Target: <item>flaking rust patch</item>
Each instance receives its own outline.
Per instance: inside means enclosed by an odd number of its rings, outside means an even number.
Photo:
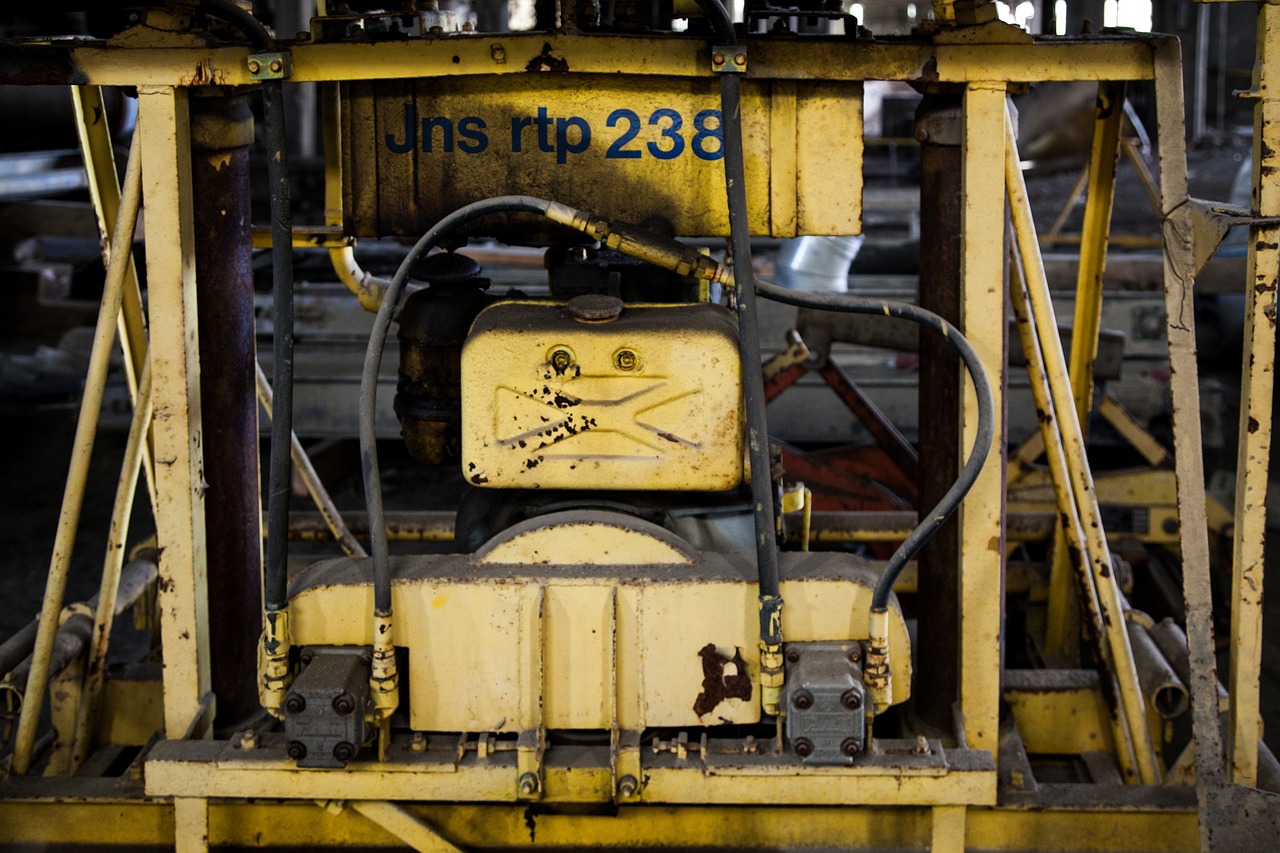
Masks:
[[[693,708],[696,715],[701,717],[709,713],[725,700],[730,699],[751,700],[753,686],[740,650],[735,647],[734,657],[728,658],[721,654],[713,643],[709,643],[698,652],[702,662],[703,676],[702,691],[696,699]],[[735,666],[735,673],[725,676],[726,663]]]

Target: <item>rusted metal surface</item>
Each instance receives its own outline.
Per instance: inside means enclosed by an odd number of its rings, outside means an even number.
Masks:
[[[699,650],[698,655],[701,660],[703,675],[702,690],[695,699],[693,710],[697,716],[702,717],[710,713],[726,699],[751,700],[754,682],[748,670],[740,649],[735,649],[732,658],[721,654],[714,643],[710,643]],[[733,671],[727,671],[732,665]]]
[[[917,136],[921,144],[919,305],[954,323],[961,323],[962,231],[962,151],[960,143],[961,99],[957,94],[927,94],[917,109]],[[953,726],[953,705],[959,695],[960,661],[956,645],[960,624],[959,588],[960,518],[952,517],[919,552],[919,591],[929,603],[929,618],[920,621],[918,632],[919,684],[923,687],[916,693],[917,711],[927,723],[947,731]],[[920,337],[919,406],[919,507],[934,507],[954,481],[960,465],[959,414],[962,404],[959,360],[953,349],[935,335]]]
[[[257,638],[261,630],[261,551],[256,363],[249,185],[249,148],[253,139],[253,122],[247,95],[225,97],[214,94],[191,98],[192,157],[195,245],[201,363],[200,390],[204,423],[204,464],[212,673],[219,725],[234,725],[257,711],[256,674],[244,662],[255,659]]]
[[[461,351],[468,331],[477,314],[490,302],[480,290],[464,282],[435,284],[410,296],[400,314],[398,332],[400,347],[399,375],[394,405],[402,427],[405,442],[411,455],[420,462],[437,465],[458,459],[461,434],[462,405],[461,392]]]

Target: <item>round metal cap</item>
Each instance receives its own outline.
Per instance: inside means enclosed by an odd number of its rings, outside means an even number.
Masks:
[[[570,314],[577,320],[584,322],[611,322],[619,317],[623,309],[623,303],[619,298],[597,294],[587,294],[572,298],[567,305]]]

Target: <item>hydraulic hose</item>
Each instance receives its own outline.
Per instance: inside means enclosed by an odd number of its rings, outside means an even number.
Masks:
[[[757,558],[761,663],[761,702],[764,712],[776,715],[783,681],[781,649],[782,638],[782,604],[775,533],[777,526],[769,452],[766,414],[758,328],[758,314],[751,256],[741,119],[740,73],[720,73],[721,113],[726,189],[735,280],[738,284],[737,295],[740,358],[743,369],[743,390],[751,474],[752,503]],[[740,43],[730,16],[721,0],[697,0],[722,45],[735,45]]]
[[[955,511],[976,480],[985,462],[993,440],[995,421],[994,403],[989,380],[979,357],[973,347],[955,327],[937,314],[914,305],[846,294],[798,292],[761,281],[756,286],[759,295],[767,299],[809,309],[894,317],[910,321],[937,333],[958,353],[973,382],[978,405],[978,421],[974,444],[967,460],[957,479],[939,502],[903,542],[887,563],[874,589],[871,605],[873,611],[885,612],[895,580],[905,566]]]
[[[506,196],[483,200],[466,206],[443,218],[420,238],[403,260],[383,297],[374,321],[362,370],[359,421],[360,453],[369,526],[374,588],[373,651],[370,681],[372,697],[382,719],[387,720],[399,703],[393,634],[390,560],[376,441],[376,413],[377,389],[383,351],[393,317],[411,270],[442,238],[461,225],[492,213],[524,212],[545,215],[552,202],[527,196]],[[284,419],[275,418],[272,427]]]

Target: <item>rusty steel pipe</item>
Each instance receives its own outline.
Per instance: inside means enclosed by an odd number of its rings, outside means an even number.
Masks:
[[[219,726],[237,723],[258,712],[256,673],[246,662],[255,660],[257,639],[261,629],[261,532],[258,442],[258,412],[255,393],[256,350],[249,191],[249,149],[253,142],[253,119],[247,94],[230,95],[195,90],[191,98],[192,169],[195,245],[201,366],[200,377],[204,470],[208,486],[205,502],[212,687],[216,695]]]
[[[1142,691],[1148,704],[1162,719],[1171,720],[1184,716],[1189,707],[1189,695],[1184,682],[1176,673],[1151,636],[1145,615],[1130,611],[1126,615],[1126,624]]]
[[[919,305],[956,324],[961,322],[962,214],[962,100],[960,95],[929,93],[922,99],[916,114],[916,134],[921,143]],[[919,594],[929,602],[929,618],[919,620],[917,641],[919,650],[915,695],[917,714],[932,726],[948,731],[953,728],[954,705],[959,697],[960,663],[956,640],[960,635],[959,570],[960,538],[958,519],[953,518],[920,550],[919,559]],[[917,335],[920,358],[918,391],[920,412],[930,416],[919,418],[918,490],[920,512],[926,512],[947,492],[958,473],[961,456],[959,418],[963,400],[959,358],[945,342],[930,334]]]

